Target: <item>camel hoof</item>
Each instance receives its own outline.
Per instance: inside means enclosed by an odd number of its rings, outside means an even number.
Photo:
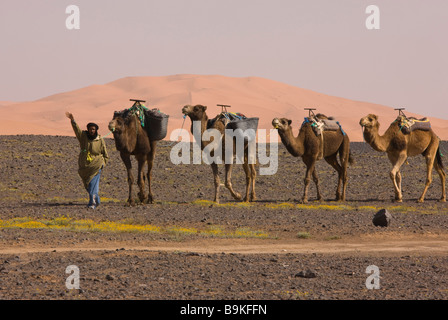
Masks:
[[[139,199],[142,204],[148,203],[147,202],[147,197],[144,195],[140,193],[139,192],[138,197]]]
[[[251,196],[250,200],[251,202],[255,202],[257,199],[257,197],[255,196]]]
[[[126,206],[130,207],[135,206],[135,201],[132,199],[128,199]]]
[[[402,198],[398,196],[395,196],[394,202],[398,202],[399,203],[403,202]]]
[[[242,198],[241,194],[237,193],[236,193],[234,197],[236,200],[242,200]]]
[[[308,202],[308,200],[304,199],[303,199],[299,202],[302,204],[307,204]]]
[[[146,198],[144,202],[142,200],[142,203],[147,204],[154,204],[154,200],[151,198]]]
[[[420,199],[416,202],[419,203],[424,203],[424,199]]]
[[[446,202],[446,198],[442,198],[438,201],[441,202]]]

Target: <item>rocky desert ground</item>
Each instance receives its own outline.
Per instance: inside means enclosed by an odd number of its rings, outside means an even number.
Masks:
[[[412,299],[443,300],[448,299],[448,204],[439,202],[441,189],[439,177],[434,173],[434,178],[424,203],[416,203],[425,182],[425,165],[422,157],[411,158],[402,170],[404,203],[393,203],[393,190],[389,175],[390,165],[385,154],[376,152],[363,142],[350,144],[356,162],[349,169],[349,183],[346,203],[334,202],[337,174],[323,160],[317,165],[324,201],[316,201],[314,185],[310,186],[310,203],[300,205],[305,167],[300,158],[293,158],[280,144],[278,172],[274,175],[258,175],[256,183],[257,201],[249,204],[235,201],[223,186],[220,205],[213,204],[213,182],[211,170],[207,165],[175,165],[170,162],[170,141],[160,141],[153,171],[152,189],[156,200],[154,204],[126,206],[127,192],[126,172],[112,139],[106,139],[111,160],[101,176],[100,193],[103,202],[95,211],[87,208],[87,194],[77,173],[78,142],[75,137],[18,135],[0,137],[0,300],[95,300],[99,299],[140,300],[344,300]],[[375,227],[372,222],[373,215],[383,207],[391,213],[392,219],[389,227]],[[76,266],[79,271],[79,288],[69,289],[66,285],[71,273],[66,273],[67,266]],[[235,165],[232,184],[241,193],[244,189],[244,178],[241,166]],[[374,289],[367,288],[368,276],[379,275],[371,283]],[[368,266],[377,266],[377,274],[365,273]],[[448,151],[448,142],[442,142],[442,152]]]

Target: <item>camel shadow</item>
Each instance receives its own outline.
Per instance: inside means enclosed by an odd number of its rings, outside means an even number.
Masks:
[[[283,199],[257,199],[257,200],[250,202],[253,203],[283,203],[292,201],[291,199],[287,199],[281,200]],[[242,202],[240,201],[234,201],[237,202]]]
[[[49,203],[45,202],[26,202],[20,204],[20,207],[36,208],[37,207],[43,208],[44,207],[86,207],[88,203],[84,203],[64,202],[53,202]],[[16,207],[18,206],[13,206]]]

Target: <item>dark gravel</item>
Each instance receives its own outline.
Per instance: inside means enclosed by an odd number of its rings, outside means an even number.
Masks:
[[[153,205],[126,206],[127,192],[126,172],[111,139],[106,139],[111,159],[101,178],[100,193],[104,201],[96,211],[86,209],[87,196],[77,172],[78,143],[74,137],[32,136],[0,136],[0,220],[21,217],[39,219],[63,216],[98,221],[127,221],[134,224],[151,224],[163,227],[176,226],[204,229],[216,225],[231,230],[246,228],[267,232],[271,239],[300,241],[298,233],[306,233],[308,240],[328,242],[334,241],[343,242],[368,236],[385,240],[389,237],[445,237],[448,225],[447,203],[440,203],[440,180],[436,174],[423,204],[416,203],[425,182],[425,165],[422,157],[411,158],[402,170],[404,203],[398,205],[392,201],[394,194],[389,176],[390,164],[385,154],[376,152],[364,143],[352,143],[352,151],[356,163],[349,168],[349,184],[346,203],[334,202],[337,175],[323,160],[317,166],[325,201],[315,202],[315,189],[312,183],[309,194],[312,208],[296,206],[302,195],[305,167],[300,159],[292,157],[281,145],[279,149],[279,166],[277,174],[270,176],[258,176],[256,186],[258,201],[250,206],[240,206],[222,186],[220,207],[196,200],[213,200],[213,178],[208,165],[173,165],[169,160],[169,142],[160,142],[153,171],[153,191],[156,201]],[[171,252],[143,250],[84,251],[59,252],[57,248],[83,245],[100,247],[104,244],[118,242],[141,246],[150,241],[207,241],[202,235],[175,235],[167,233],[116,233],[82,232],[21,229],[0,229],[0,250],[17,248],[17,253],[0,254],[0,299],[288,299],[446,299],[448,295],[448,259],[442,254],[377,254],[364,253],[304,254],[250,254]],[[65,268],[70,265],[80,266],[81,290],[67,290]],[[373,264],[380,268],[381,289],[366,290],[366,267]],[[373,215],[381,208],[389,209],[393,217],[388,228],[375,227],[372,222]],[[237,165],[233,174],[233,185],[241,193],[244,189],[244,177],[242,167]],[[20,250],[29,247],[56,248],[56,252],[28,253]],[[442,151],[448,150],[448,142],[442,142]]]

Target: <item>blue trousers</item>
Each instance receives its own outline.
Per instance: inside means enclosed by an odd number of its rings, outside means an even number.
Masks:
[[[100,198],[98,194],[99,190],[99,185],[101,172],[101,168],[97,175],[93,177],[88,186],[87,190],[89,194],[89,202],[88,206],[93,206],[91,205],[98,206],[100,203]]]

